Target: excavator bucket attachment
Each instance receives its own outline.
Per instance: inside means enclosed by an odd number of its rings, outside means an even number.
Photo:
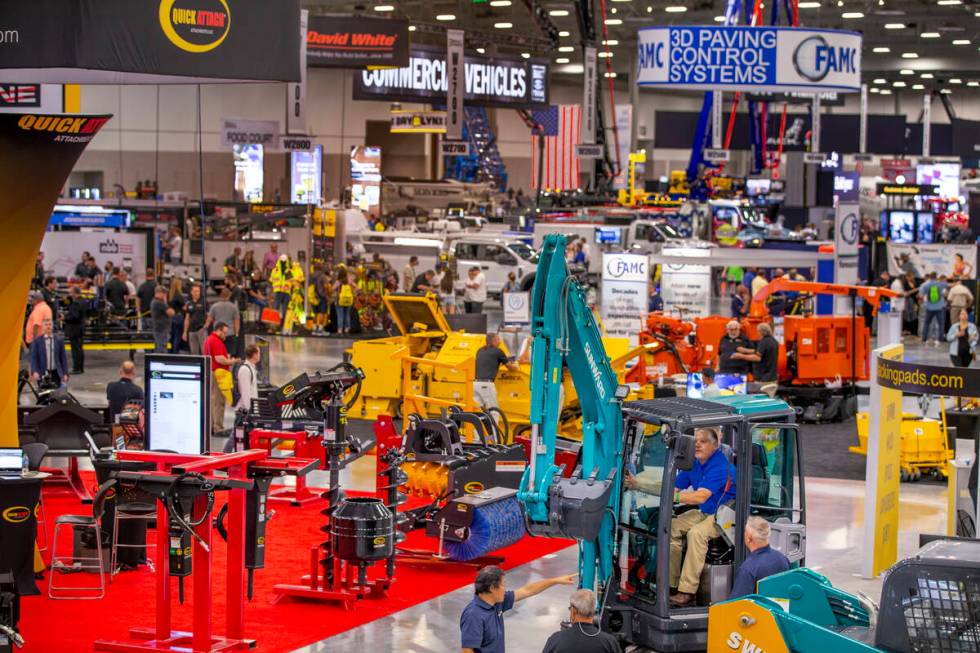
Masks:
[[[549,537],[564,537],[584,541],[594,541],[598,536],[614,485],[615,468],[604,481],[597,479],[597,470],[589,477],[584,479],[576,475],[569,478],[562,478],[563,466],[554,478],[548,495],[548,524],[528,522],[527,527],[531,535]]]

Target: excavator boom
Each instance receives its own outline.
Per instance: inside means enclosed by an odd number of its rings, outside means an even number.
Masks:
[[[790,291],[815,295],[823,294],[859,297],[873,306],[873,314],[877,313],[882,298],[894,298],[900,294],[886,287],[868,286],[862,286],[806,281],[797,281],[781,277],[771,281],[752,297],[752,304],[750,308],[750,315],[755,316],[766,315],[765,302],[768,297],[777,292]]]

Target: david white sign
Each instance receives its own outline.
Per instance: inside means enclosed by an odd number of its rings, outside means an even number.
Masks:
[[[267,148],[276,148],[280,141],[280,127],[278,121],[245,120],[234,118],[226,118],[222,120],[221,133],[221,146],[230,147],[234,145],[260,144]]]
[[[858,91],[860,87],[862,36],[858,33],[848,31],[770,27],[703,26],[667,26],[641,29],[638,35],[638,84],[645,86],[667,86],[699,90],[786,91],[812,92],[823,90]]]
[[[646,255],[603,253],[602,260],[601,301],[601,313],[603,324],[608,335],[616,337],[629,337],[632,344],[636,344],[638,335],[646,315],[649,293],[649,261]]]

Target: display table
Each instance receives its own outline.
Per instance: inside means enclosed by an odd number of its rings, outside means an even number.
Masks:
[[[37,507],[40,499],[42,482],[49,474],[41,472],[29,472],[21,477],[13,478],[0,478],[0,557],[3,567],[2,571],[10,570],[14,576],[20,596],[36,595],[41,594],[35,583],[35,555],[37,528]]]

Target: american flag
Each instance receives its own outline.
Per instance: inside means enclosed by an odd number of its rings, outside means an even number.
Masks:
[[[532,187],[558,190],[579,188],[580,163],[575,151],[575,146],[580,143],[581,131],[581,105],[554,105],[542,110],[533,112],[533,120],[544,127],[544,136],[531,135],[532,158],[531,164],[532,178]],[[544,138],[543,165],[540,185],[538,180],[539,156],[538,138]]]

